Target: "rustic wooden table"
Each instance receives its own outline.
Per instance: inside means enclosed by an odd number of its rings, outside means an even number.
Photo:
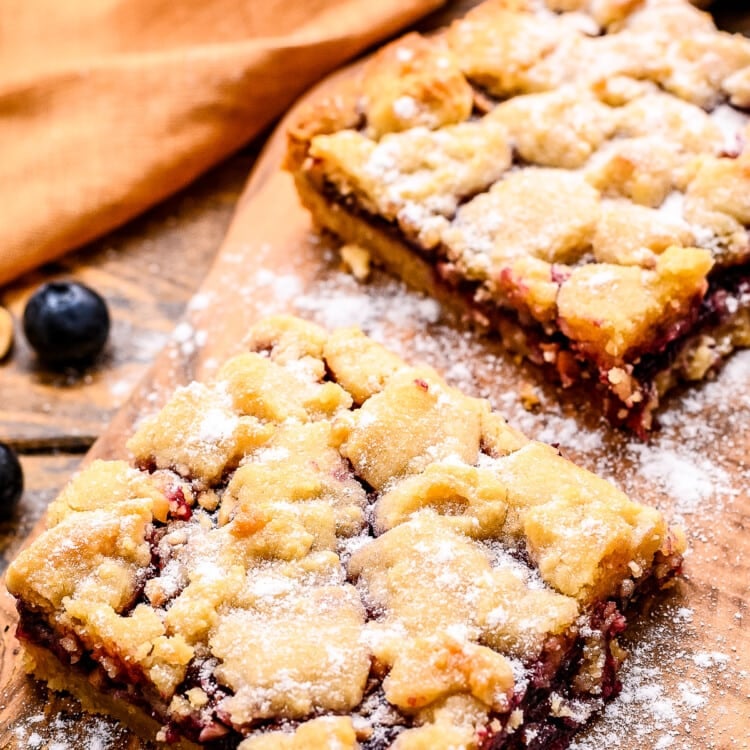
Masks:
[[[0,440],[11,443],[20,453],[26,479],[26,492],[13,517],[0,523],[0,576],[44,511],[48,503],[75,470],[89,446],[100,435],[172,335],[180,337],[180,328],[173,330],[186,305],[205,278],[224,236],[247,177],[264,141],[260,139],[179,194],[124,227],[58,262],[43,268],[0,290],[0,303],[12,310],[16,323],[16,343],[10,357],[0,364]],[[114,322],[109,347],[95,366],[84,372],[53,373],[38,367],[24,340],[18,325],[26,299],[39,283],[62,277],[79,279],[95,288],[107,298]],[[78,738],[74,711],[67,722],[65,702],[56,704],[58,727],[42,716],[47,732],[35,735],[34,719],[28,719],[22,746],[38,748],[67,747],[114,747],[111,741],[121,735],[117,748],[143,746],[107,720],[96,720],[102,743],[90,745],[91,724],[85,725],[88,739]],[[725,28],[750,33],[750,9],[746,2],[723,2],[715,5],[718,22]],[[439,14],[429,25],[440,23]]]
[[[13,445],[20,454],[26,480],[26,492],[13,517],[0,523],[0,575],[50,500],[76,468],[81,458],[134,388],[169,337],[186,304],[206,274],[220,244],[261,143],[255,143],[212,171],[181,193],[126,226],[54,264],[50,264],[0,291],[0,303],[12,311],[15,322],[15,348],[0,365],[0,439]],[[109,345],[99,360],[87,371],[52,372],[39,367],[21,332],[20,322],[26,299],[41,282],[70,277],[91,285],[107,298],[113,321]]]

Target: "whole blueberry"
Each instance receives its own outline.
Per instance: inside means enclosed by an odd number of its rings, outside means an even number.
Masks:
[[[36,291],[28,301],[24,311],[23,324],[25,335],[41,360],[54,365],[80,364],[92,359],[101,352],[107,340],[110,327],[110,316],[105,302],[99,294],[83,284],[68,281],[46,283]]]
[[[4,443],[0,442],[0,519],[9,517],[23,492],[23,472],[19,461],[14,451]]]

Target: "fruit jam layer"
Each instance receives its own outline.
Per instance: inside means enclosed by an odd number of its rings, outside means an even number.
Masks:
[[[612,601],[596,606],[586,629],[588,638],[576,637],[561,658],[557,655],[527,666],[527,686],[514,697],[512,709],[523,711],[523,722],[513,730],[508,727],[508,715],[496,717],[480,733],[479,747],[483,750],[537,750],[566,747],[574,733],[609,700],[619,693],[618,663],[612,654],[612,642],[625,628],[625,619]],[[72,631],[55,631],[40,614],[19,602],[18,639],[50,651],[63,667],[83,677],[99,692],[131,704],[159,723],[165,722],[166,704],[154,696],[146,698],[143,677],[113,654],[90,653]],[[167,742],[177,741],[181,736],[215,750],[230,750],[253,733],[250,729],[241,733],[222,723],[218,701],[228,694],[216,682],[207,664],[195,664],[190,667],[185,681],[178,690],[181,694],[193,687],[200,687],[211,697],[213,718],[187,717],[178,724],[169,724],[165,734]],[[363,750],[386,750],[408,723],[377,728],[370,737],[359,742]],[[384,708],[385,701],[373,680],[373,689],[363,702],[370,705],[370,714],[374,702]],[[584,656],[593,650],[606,655],[603,667],[594,669]],[[280,728],[279,722],[265,722],[251,729],[255,731]],[[558,710],[561,705],[576,705],[575,712]],[[577,683],[586,687],[577,693],[570,688]],[[106,659],[107,670],[100,664],[99,659]]]
[[[567,746],[574,734],[620,690],[617,636],[625,630],[626,622],[618,608],[662,590],[681,571],[681,555],[666,556],[658,552],[651,570],[644,575],[639,585],[621,593],[621,604],[612,601],[602,602],[595,606],[580,632],[567,639],[561,636],[551,638],[540,659],[525,666],[525,674],[514,695],[510,713],[492,718],[480,733],[479,746],[481,750],[561,750]],[[70,671],[84,678],[93,690],[130,704],[165,727],[164,737],[169,742],[177,741],[181,736],[215,750],[233,750],[246,736],[281,727],[281,722],[264,721],[249,727],[233,728],[219,705],[230,693],[215,678],[216,660],[195,659],[176,693],[181,694],[199,686],[210,701],[200,712],[183,716],[179,722],[167,722],[167,705],[136,666],[103,649],[89,649],[73,630],[51,626],[43,614],[18,601],[19,622],[17,636],[19,640],[45,649],[53,655],[66,673]],[[385,750],[409,724],[408,720],[395,714],[385,701],[379,679],[371,677],[368,691],[356,715],[366,722],[372,716],[373,732],[360,743],[363,750]],[[389,714],[396,719],[387,726],[379,725],[377,717]],[[518,711],[522,711],[522,718],[511,724]],[[287,729],[295,722],[283,722]]]
[[[431,253],[408,239],[394,223],[372,214],[358,204],[354,196],[341,196],[332,184],[315,179],[314,175],[306,174],[298,177],[327,204],[336,206],[355,221],[362,221],[429,266],[434,286],[461,301],[461,311],[470,315],[473,323],[484,329],[499,333],[506,346],[540,367],[564,388],[582,382],[595,388],[604,402],[604,412],[611,422],[626,426],[644,439],[652,426],[652,415],[666,391],[681,382],[701,379],[715,371],[738,344],[733,344],[729,351],[714,350],[712,360],[699,378],[685,372],[684,360],[704,343],[698,340],[703,335],[720,334],[736,320],[741,322],[750,308],[750,263],[720,270],[709,277],[709,292],[701,299],[697,297],[682,319],[654,329],[650,341],[638,351],[631,352],[625,359],[632,364],[628,394],[637,393],[636,399],[622,397],[622,388],[613,387],[608,375],[610,366],[604,366],[577,349],[576,343],[560,331],[547,332],[536,322],[525,317],[499,300],[477,301],[477,293],[487,297],[481,283],[463,278],[440,250]],[[357,241],[357,237],[342,236],[340,228],[327,227],[346,241]],[[325,226],[325,217],[317,216]]]
[[[680,570],[681,556],[667,545],[654,556],[651,568],[643,572],[638,584],[628,578],[623,581],[614,601],[603,601],[593,606],[565,634],[548,636],[540,657],[524,663],[517,662],[511,704],[506,712],[492,716],[478,738],[482,750],[514,750],[520,748],[564,747],[573,733],[619,691],[617,673],[622,655],[614,639],[625,628],[625,620],[618,610],[635,598],[661,589]],[[220,661],[205,650],[197,651],[174,695],[181,700],[198,687],[206,700],[197,708],[189,700],[179,701],[186,709],[178,713],[170,709],[171,696],[162,696],[141,666],[126,658],[117,643],[91,639],[72,624],[63,624],[55,618],[56,612],[41,611],[18,599],[19,624],[16,637],[50,656],[48,662],[37,660],[38,665],[53,664],[54,685],[65,684],[66,675],[71,675],[70,689],[94,705],[98,694],[134,707],[163,726],[162,739],[175,742],[181,736],[216,750],[236,748],[243,738],[277,728],[292,729],[296,723],[275,719],[258,719],[243,725],[234,724],[224,705],[232,692],[216,678]],[[383,698],[383,666],[372,662],[364,699],[354,712],[358,727],[371,726],[371,732],[363,732],[362,743],[364,750],[385,750],[401,732],[413,726],[413,719],[399,712]],[[192,517],[181,490],[169,495],[171,520],[151,524],[145,532],[151,551],[151,563],[141,569],[133,596],[120,613],[125,618],[140,605],[147,605],[146,582],[158,578],[172,559],[173,546],[160,544],[167,532],[198,521]],[[531,565],[521,548],[514,552],[525,565]],[[174,587],[163,607],[179,594],[179,587]],[[378,613],[367,610],[370,619]]]

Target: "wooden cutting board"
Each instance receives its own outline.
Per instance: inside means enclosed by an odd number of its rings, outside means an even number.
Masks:
[[[533,437],[560,444],[564,452],[583,465],[612,479],[634,497],[662,508],[685,526],[691,546],[683,582],[630,629],[631,660],[625,673],[623,695],[580,737],[577,750],[717,748],[723,750],[750,748],[750,390],[750,351],[736,355],[715,381],[674,396],[662,412],[663,428],[647,446],[609,428],[585,408],[586,394],[580,391],[563,392],[544,384],[536,370],[516,362],[495,343],[469,331],[428,299],[377,273],[367,284],[360,284],[341,269],[333,241],[314,234],[307,213],[299,206],[290,176],[280,170],[286,123],[282,123],[269,143],[239,203],[235,219],[214,266],[167,349],[92,450],[88,458],[124,456],[124,443],[139,419],[155,410],[178,384],[210,375],[223,360],[242,349],[242,339],[250,324],[263,314],[291,311],[329,326],[357,325],[410,360],[429,362],[465,391],[490,398],[494,406]],[[12,598],[0,589],[0,748],[134,750],[147,745],[110,722],[77,714],[74,703],[51,695],[24,675],[13,634],[15,617]],[[331,86],[352,71],[343,71],[321,86]],[[533,412],[523,408],[537,402]]]

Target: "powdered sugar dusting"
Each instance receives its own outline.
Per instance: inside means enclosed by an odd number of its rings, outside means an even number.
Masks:
[[[396,281],[377,276],[371,284],[363,287],[350,277],[330,269],[297,300],[297,311],[326,325],[357,325],[411,361],[423,361],[438,368],[452,384],[471,394],[485,397],[516,426],[530,436],[557,445],[575,461],[614,482],[635,499],[655,504],[685,526],[690,546],[686,568],[688,580],[697,580],[689,592],[673,595],[638,627],[628,647],[631,653],[623,674],[624,691],[574,744],[575,750],[599,750],[603,747],[631,745],[633,735],[643,747],[675,749],[749,747],[748,740],[715,728],[716,704],[721,704],[729,726],[737,726],[739,707],[750,700],[747,656],[732,651],[732,637],[742,642],[743,609],[733,604],[726,614],[717,615],[714,605],[706,605],[718,592],[699,576],[703,561],[723,559],[726,535],[735,533],[730,518],[742,496],[738,489],[750,483],[750,466],[741,435],[750,418],[750,397],[746,391],[750,376],[750,352],[736,352],[714,380],[694,386],[668,400],[660,414],[661,425],[648,444],[608,428],[586,404],[586,394],[557,390],[543,383],[538,372],[516,361],[495,344],[453,323],[451,317]],[[541,397],[538,411],[524,409],[521,388],[530,382]],[[715,648],[705,649],[706,632],[714,628],[723,634]]]
[[[725,150],[730,153],[734,152],[741,148],[743,133],[748,124],[748,118],[746,114],[726,104],[721,104],[715,108],[711,114],[713,120],[720,129],[725,139]]]
[[[393,102],[393,110],[397,117],[405,120],[409,120],[415,117],[418,113],[417,101],[413,97],[407,96],[401,96]]]
[[[18,749],[25,748],[31,750],[112,750],[123,746],[125,734],[115,721],[99,717],[92,717],[82,726],[79,714],[62,712],[52,717],[40,714],[28,717],[13,729]]]
[[[224,409],[218,408],[209,408],[203,417],[198,430],[198,438],[201,443],[217,443],[227,440],[231,438],[238,423],[238,417]]]
[[[719,547],[730,527],[721,514],[736,507],[738,476],[746,483],[749,473],[742,440],[736,437],[749,418],[750,400],[742,394],[750,372],[750,353],[735,355],[715,381],[696,388],[667,405],[662,417],[663,428],[648,445],[608,429],[589,413],[580,394],[560,392],[543,384],[538,373],[451,319],[435,301],[407,290],[404,286],[377,273],[366,287],[333,268],[333,258],[317,279],[302,290],[300,283],[288,285],[298,291],[292,301],[296,312],[330,327],[357,325],[411,362],[421,361],[434,366],[464,392],[485,397],[516,426],[535,438],[560,445],[561,450],[583,465],[613,480],[632,496],[683,517],[693,549],[686,570],[693,589],[675,594],[642,621],[627,647],[632,653],[623,674],[624,691],[574,744],[575,750],[600,750],[604,747],[630,745],[633,736],[642,747],[679,749],[748,747],[739,740],[725,743],[721,734],[713,745],[703,740],[714,732],[710,711],[719,701],[733,718],[744,696],[750,695],[746,655],[732,645],[741,642],[744,603],[735,599],[721,618],[721,640],[707,635],[718,621],[705,602],[718,593],[701,589],[700,562],[724,552]],[[31,724],[21,727],[27,747],[50,747],[67,739]],[[207,412],[201,429],[206,439],[219,442],[227,422]],[[523,384],[532,383],[540,395],[538,412],[526,411],[521,394]],[[277,580],[260,579],[253,595],[271,599],[280,592]],[[355,536],[344,545],[342,560],[371,542],[369,537]],[[270,270],[261,278],[266,289],[286,288]],[[96,750],[118,746],[67,743],[56,750],[91,747]],[[255,456],[261,462],[281,458],[273,447]],[[166,583],[177,587],[181,579],[169,569]],[[440,584],[452,588],[449,563]],[[437,550],[438,556],[450,561],[450,550]],[[332,666],[340,658],[339,652],[330,652]],[[46,745],[27,744],[42,738]]]
[[[259,286],[265,286],[271,289],[276,299],[283,302],[291,299],[300,293],[301,289],[301,285],[298,278],[290,274],[276,274],[265,269],[259,269],[255,277],[255,283]]]
[[[723,748],[747,748],[747,737],[743,744],[738,737],[727,736],[726,727],[705,727],[705,712],[710,703],[730,691],[736,691],[738,683],[747,685],[747,674],[732,667],[730,655],[722,652],[705,652],[691,653],[690,647],[697,629],[678,617],[678,612],[662,604],[639,629],[637,645],[631,646],[630,656],[622,673],[623,691],[615,701],[607,706],[602,717],[572,743],[571,750],[597,750],[609,746],[619,746],[625,736],[635,738],[642,747],[686,749],[700,747]],[[726,716],[732,716],[731,708],[725,706]]]
[[[390,286],[381,297],[369,297],[363,291],[352,284],[341,284],[350,288],[326,299],[315,293],[302,295],[295,300],[295,308],[299,314],[306,314],[320,321],[322,325],[330,329],[353,326],[358,326],[374,338],[384,340],[390,328],[403,326],[408,320],[420,325],[436,324],[441,315],[440,305],[434,300],[417,295],[408,294],[403,286],[397,285]],[[338,277],[343,282],[350,277]]]

